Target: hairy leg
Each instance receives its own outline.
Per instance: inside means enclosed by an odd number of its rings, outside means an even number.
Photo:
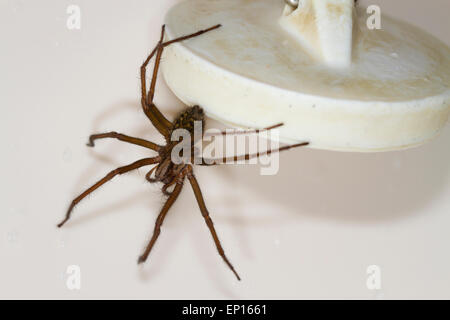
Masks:
[[[100,187],[104,184],[113,179],[114,177],[139,168],[145,166],[151,165],[156,163],[160,161],[160,157],[156,157],[152,158],[148,158],[137,161],[129,165],[115,169],[109,173],[103,178],[84,192],[79,196],[73,200],[66,214],[65,218],[57,227],[62,227],[70,218],[73,210],[75,206],[87,196]]]
[[[162,27],[160,40],[157,45],[152,51],[143,64],[140,69],[141,79],[141,102],[144,112],[158,131],[164,136],[167,137],[169,133],[170,129],[172,125],[170,121],[165,118],[165,117],[153,103],[153,101],[149,101],[147,96],[146,77],[146,69],[150,61],[155,54],[155,53],[159,52],[164,38],[165,26],[163,25]],[[157,68],[161,56],[159,53],[156,59],[153,75],[152,84],[156,83],[155,72],[157,73]],[[154,84],[153,89],[154,91]]]
[[[159,182],[157,180],[151,177],[153,173],[158,167],[159,166],[156,166],[150,170],[146,175],[146,177],[145,177],[147,181],[151,183],[154,183]]]
[[[95,141],[100,139],[111,138],[117,139],[128,143],[141,146],[158,152],[162,147],[152,142],[142,139],[129,136],[115,132],[108,132],[110,133],[95,134],[90,136],[88,145],[86,146],[93,147],[95,146]]]
[[[254,134],[258,134],[264,131],[269,131],[280,127],[284,125],[285,124],[281,123],[276,125],[262,129],[243,130],[239,130],[233,129],[234,130],[223,131],[219,133],[205,133],[205,137],[213,136],[228,135],[235,135]]]
[[[157,45],[146,59],[141,67],[141,102],[144,112],[161,134],[162,134],[167,138],[172,125],[159,110],[153,102],[155,91],[157,76],[164,47],[174,43],[189,39],[220,27],[220,25],[217,25],[211,28],[199,31],[195,33],[181,37],[163,43],[165,28],[164,24],[162,27],[160,40]],[[146,79],[146,68],[152,58],[156,54],[155,64],[149,92],[147,94]]]
[[[205,33],[216,29],[222,26],[219,24],[210,28],[202,30],[191,34],[176,38],[172,40],[163,43],[164,32],[166,27],[163,24],[161,39],[156,49],[155,47],[156,53],[156,59],[150,89],[147,98],[147,104],[153,104],[153,102],[157,77],[158,72],[161,58],[164,48],[174,43],[179,42],[193,38],[201,35]]]
[[[170,45],[174,43],[190,39],[201,35],[205,33],[219,28],[223,25],[220,24],[218,24],[214,26],[188,35],[182,36],[166,42],[164,44],[163,42],[163,47],[169,46]]]
[[[299,147],[303,147],[309,145],[309,142],[299,143],[300,144],[291,145],[279,148],[272,150],[268,150],[263,152],[259,152],[255,154],[247,154],[239,156],[229,157],[224,157],[221,159],[206,159],[202,158],[199,165],[204,166],[212,166],[230,163],[246,160],[247,161],[254,158],[258,158],[264,155],[269,155],[275,153],[277,153],[291,149]]]
[[[208,227],[212,236],[219,254],[231,270],[235,275],[239,281],[241,280],[238,274],[235,270],[232,264],[231,264],[226,256],[219,239],[212,220],[207,209],[202,193],[197,180],[194,175],[191,166],[188,167],[187,177],[189,180],[193,190],[201,212]]]
[[[178,197],[182,189],[184,181],[184,176],[180,175],[176,183],[176,186],[164,205],[155,223],[154,231],[152,237],[145,250],[143,254],[139,257],[138,262],[139,264],[144,263],[147,259],[153,247],[159,236],[161,231],[161,227],[166,216],[169,210],[172,206]]]
[[[170,182],[164,185],[162,189],[163,194],[167,196],[169,196],[173,193],[169,191],[168,190],[168,189],[177,183],[177,178],[174,179]]]

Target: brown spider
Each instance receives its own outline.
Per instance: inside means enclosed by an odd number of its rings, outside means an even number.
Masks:
[[[200,121],[203,127],[205,121],[203,109],[198,106],[189,107],[177,117],[172,123],[161,113],[153,102],[158,71],[162,54],[164,48],[171,44],[195,37],[220,27],[221,24],[186,36],[163,42],[166,27],[162,26],[161,39],[141,67],[141,103],[144,112],[156,129],[165,137],[166,145],[161,146],[152,142],[114,132],[91,135],[87,146],[94,147],[94,143],[97,139],[112,138],[129,143],[141,146],[157,152],[157,156],[140,160],[126,166],[115,169],[72,201],[69,207],[64,220],[57,227],[61,227],[70,219],[72,211],[77,204],[87,196],[114,177],[142,167],[156,164],[156,166],[147,173],[146,178],[150,183],[163,182],[162,192],[168,197],[156,221],[153,235],[144,252],[138,259],[138,264],[146,261],[160,233],[161,226],[169,210],[179,196],[186,178],[188,179],[192,187],[201,212],[213,238],[219,254],[240,281],[240,278],[232,265],[226,257],[205,204],[199,185],[193,172],[192,161],[175,164],[171,157],[172,150],[178,142],[171,141],[171,134],[177,129],[186,129],[192,136],[194,132],[194,121]],[[249,154],[221,159],[222,163],[227,163],[241,159],[246,160],[296,147],[308,145],[308,142],[290,146],[251,155]],[[149,93],[146,92],[146,68],[150,60],[156,53],[156,59]],[[200,165],[216,165],[217,163],[212,164],[201,157]],[[281,124],[265,129],[269,130],[281,126]],[[260,129],[246,132],[258,133]],[[169,187],[174,187],[171,193],[167,191]],[[192,147],[195,142],[192,138]]]

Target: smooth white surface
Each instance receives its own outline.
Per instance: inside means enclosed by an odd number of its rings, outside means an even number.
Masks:
[[[1,28],[0,131],[2,176],[0,182],[0,298],[134,298],[143,299],[186,298],[364,298],[450,298],[450,261],[448,253],[450,218],[450,131],[448,126],[437,139],[417,149],[383,154],[349,154],[312,150],[296,150],[282,155],[279,174],[272,177],[261,177],[257,166],[197,168],[197,174],[226,252],[243,278],[243,283],[237,283],[216,252],[190,189],[185,189],[168,217],[149,263],[142,268],[137,268],[136,261],[150,236],[161,202],[159,190],[145,182],[144,170],[118,178],[80,205],[67,229],[57,230],[55,226],[63,216],[72,198],[111,169],[149,154],[144,150],[115,141],[103,141],[93,150],[84,146],[90,133],[113,130],[150,139],[157,136],[141,112],[139,104],[139,66],[158,38],[164,14],[176,1],[138,1],[118,3],[99,1],[78,1],[82,10],[82,27],[80,31],[67,31],[66,24],[68,1],[4,1],[0,3],[0,19],[7,28]],[[447,0],[419,1],[377,1],[385,11],[421,26],[450,44]],[[157,103],[171,117],[182,107],[161,79],[158,84]],[[65,287],[67,265],[79,264],[82,274],[82,291],[70,291]],[[382,269],[382,291],[368,291],[366,268],[374,263]]]
[[[349,68],[338,69],[329,67],[306,50],[279,25],[279,16],[284,7],[284,2],[276,0],[247,1],[243,0],[214,1],[204,0],[189,0],[181,3],[170,10],[166,17],[167,35],[169,39],[222,23],[222,27],[200,37],[170,46],[166,50],[162,65],[165,80],[175,95],[188,105],[200,104],[211,117],[243,127],[267,127],[277,123],[285,123],[280,130],[280,137],[287,142],[310,142],[309,147],[330,150],[372,152],[403,149],[427,142],[439,132],[446,123],[450,112],[450,49],[437,39],[415,27],[382,15],[382,30],[369,30],[366,25],[368,17],[365,8],[359,7],[355,16],[353,61]]]
[[[289,5],[285,5],[283,12],[279,20],[279,24],[319,61],[332,68],[349,68],[352,62],[352,42],[354,7],[355,9],[354,0],[308,0],[302,1],[296,9]]]

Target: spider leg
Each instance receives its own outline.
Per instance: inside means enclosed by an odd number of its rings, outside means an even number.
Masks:
[[[191,34],[180,37],[174,39],[163,43],[163,47],[165,47],[177,42],[183,41],[188,39],[196,37],[205,33],[216,29],[222,26],[221,24],[218,24],[214,26]]]
[[[226,256],[219,239],[212,220],[207,209],[202,193],[197,180],[195,177],[191,166],[188,166],[187,178],[189,179],[191,185],[193,190],[201,212],[208,227],[212,236],[219,254],[231,270],[235,275],[239,281],[241,280],[238,274]]]
[[[173,193],[171,192],[167,191],[169,187],[170,188],[172,186],[176,183],[177,183],[177,178],[174,179],[174,180],[168,183],[163,186],[162,191],[164,195],[169,196]]]
[[[87,196],[104,184],[109,181],[113,179],[114,177],[139,168],[145,166],[151,165],[156,163],[160,161],[160,157],[155,157],[153,158],[148,158],[142,159],[131,164],[123,167],[118,168],[114,170],[109,173],[103,178],[84,192],[79,196],[73,200],[66,214],[65,218],[62,222],[57,225],[60,229],[70,218],[73,210],[76,205]]]
[[[203,34],[221,27],[221,24],[219,24],[214,26],[188,35],[182,36],[166,42],[163,42],[165,27],[163,24],[161,39],[156,49],[157,51],[155,64],[153,72],[153,76],[149,92],[147,98],[147,104],[153,104],[153,100],[154,96],[157,77],[158,70],[160,65],[161,58],[164,48],[174,43],[179,42],[193,38],[199,36]]]
[[[177,199],[182,189],[184,181],[184,175],[179,174],[178,178],[174,189],[170,196],[167,200],[162,209],[155,223],[154,231],[152,237],[145,250],[143,254],[138,258],[138,264],[144,263],[147,259],[153,247],[159,236],[161,231],[161,227],[166,216],[169,210]]]
[[[231,163],[240,161],[245,160],[247,161],[254,158],[258,158],[264,155],[269,155],[274,153],[278,153],[284,151],[295,148],[309,145],[309,142],[303,142],[305,143],[301,143],[287,146],[272,150],[268,150],[263,152],[259,152],[255,154],[247,154],[239,156],[229,157],[224,157],[221,159],[207,159],[201,158],[202,162],[198,165],[205,166],[213,166],[223,164]]]
[[[158,152],[161,148],[162,147],[152,142],[142,139],[129,136],[115,132],[108,132],[110,133],[95,134],[90,136],[88,145],[86,146],[93,147],[95,146],[95,141],[99,139],[112,138],[132,144],[141,146]]]
[[[153,74],[152,82],[153,92],[156,82],[156,78],[155,74],[158,72],[159,64],[161,56],[160,49],[164,38],[165,26],[163,25],[162,27],[160,40],[157,45],[150,54],[144,62],[140,69],[141,79],[141,102],[144,112],[149,119],[155,127],[163,136],[168,137],[170,129],[172,125],[170,121],[165,118],[165,117],[153,103],[153,98],[150,102],[147,97],[146,76],[146,70],[147,66],[154,55],[158,52],[157,58],[154,69]]]
[[[261,132],[265,131],[269,131],[280,127],[284,125],[283,123],[279,123],[279,124],[262,129],[244,130],[243,130],[223,131],[219,133],[205,133],[204,137],[205,136],[208,137],[212,136],[229,135],[234,135],[253,134],[258,134]]]
[[[141,102],[144,112],[161,134],[162,134],[167,138],[172,125],[159,110],[153,102],[158,72],[163,51],[164,48],[171,44],[192,38],[220,27],[222,25],[217,25],[211,28],[205,29],[189,35],[184,36],[165,42],[163,42],[165,30],[165,26],[163,24],[162,28],[160,41],[147,58],[141,67]],[[156,53],[155,63],[150,88],[147,95],[146,80],[146,68],[152,58]]]
[[[159,166],[156,166],[154,167],[147,173],[145,178],[146,178],[147,181],[151,183],[155,183],[159,181],[153,178],[151,178],[151,176],[153,173],[158,167]]]

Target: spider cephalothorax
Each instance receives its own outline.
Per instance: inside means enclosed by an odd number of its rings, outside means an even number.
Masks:
[[[83,199],[101,186],[117,176],[145,166],[155,165],[146,175],[146,179],[151,183],[163,183],[162,190],[167,199],[155,223],[153,235],[144,252],[139,258],[138,263],[142,263],[146,261],[160,233],[162,224],[169,210],[178,197],[183,187],[186,178],[191,185],[201,212],[208,227],[221,257],[239,280],[239,276],[227,258],[221,245],[205,203],[198,183],[193,171],[192,163],[188,161],[190,157],[181,162],[172,160],[172,151],[179,142],[171,140],[171,136],[179,129],[185,130],[191,136],[189,150],[194,146],[198,139],[202,139],[204,133],[197,137],[196,132],[196,123],[199,124],[203,133],[205,117],[202,108],[198,106],[188,107],[171,123],[159,110],[153,102],[158,71],[162,54],[165,47],[173,43],[192,38],[220,27],[222,25],[217,25],[211,28],[203,30],[193,34],[165,42],[163,41],[165,30],[162,26],[161,38],[156,47],[141,66],[141,103],[144,112],[152,124],[165,139],[166,145],[162,146],[149,141],[114,132],[91,135],[87,146],[94,147],[95,141],[99,139],[112,138],[146,148],[158,154],[149,158],[142,159],[126,166],[118,168],[112,171],[72,201],[65,218],[57,227],[61,227],[70,219],[73,208]],[[295,147],[305,146],[309,143],[301,143],[296,145],[284,147],[255,154],[229,158],[225,157],[218,162],[207,161],[200,156],[199,165],[213,165],[236,161],[240,158],[246,160],[268,154],[285,150]],[[148,93],[146,82],[146,68],[151,59],[156,53],[156,59],[151,84]],[[269,130],[280,126],[280,124],[264,130]],[[259,130],[248,131],[256,134]],[[171,192],[167,190],[173,188]]]

